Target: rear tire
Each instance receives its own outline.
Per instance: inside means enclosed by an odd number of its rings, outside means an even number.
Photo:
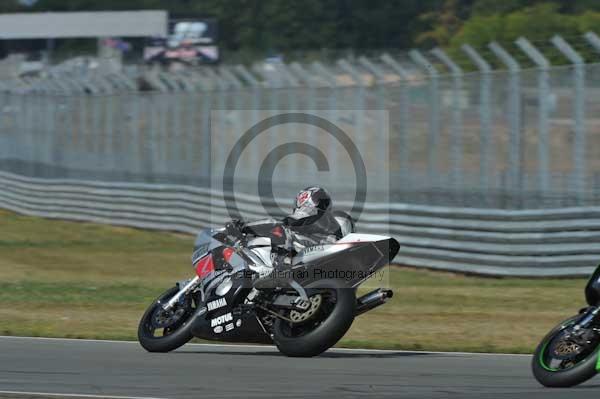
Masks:
[[[153,315],[160,305],[159,302],[163,303],[176,294],[180,290],[176,287],[173,287],[158,297],[146,311],[140,321],[138,329],[138,339],[142,347],[149,352],[169,352],[178,348],[190,341],[193,337],[191,330],[191,323],[189,322],[193,315],[191,307],[186,314],[186,318],[175,325],[175,329],[167,335],[157,337],[153,335],[152,322]]]
[[[566,328],[566,326],[581,316],[576,316],[566,320],[552,330],[540,343],[536,349],[532,361],[532,371],[537,381],[544,386],[560,388],[571,387],[583,383],[597,374],[596,365],[598,358],[598,350],[596,349],[585,358],[575,365],[570,368],[563,370],[551,370],[544,362],[545,352],[551,341]]]
[[[355,290],[348,287],[341,282],[334,280],[322,280],[308,286],[307,289],[316,288],[330,288],[335,291],[336,301],[333,309],[319,325],[315,329],[297,337],[290,336],[288,331],[290,323],[281,319],[277,319],[274,324],[273,334],[274,334],[273,340],[277,347],[284,355],[292,357],[310,357],[317,356],[336,344],[346,333],[352,324],[355,316],[356,302]]]

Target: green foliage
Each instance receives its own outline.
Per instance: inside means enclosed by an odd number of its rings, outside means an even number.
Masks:
[[[494,40],[511,44],[519,36],[546,43],[551,36],[557,33],[567,38],[598,28],[600,20],[600,0],[404,0],[395,2],[379,0],[304,0],[300,2],[273,0],[41,0],[31,7],[21,6],[17,0],[0,0],[0,12],[35,11],[131,10],[140,9],[165,9],[175,18],[214,17],[219,20],[221,48],[225,54],[238,54],[244,59],[264,56],[273,53],[283,53],[289,56],[310,51],[316,56],[323,55],[326,49],[355,49],[359,51],[388,48],[405,49],[414,46],[428,47],[439,46],[448,47],[451,52],[457,52],[460,44],[467,42],[480,47]],[[73,43],[69,42],[59,45],[76,51]]]
[[[504,0],[500,1],[496,0],[479,0],[474,4],[472,12],[474,16],[475,15],[486,16],[509,13],[525,7],[533,2],[526,0]]]
[[[577,18],[578,30],[581,32],[594,31],[598,31],[600,27],[600,7],[597,11],[588,11],[584,13],[579,17]]]
[[[522,36],[533,42],[546,56],[552,63],[566,63],[564,59],[551,44],[550,40],[554,35],[558,34],[569,40],[581,41],[581,35],[587,31],[597,29],[600,22],[600,12],[588,11],[580,15],[573,15],[561,13],[562,6],[557,2],[539,2],[539,4],[506,13],[482,13],[472,16],[452,38],[450,42],[450,48],[456,52],[463,43],[468,43],[478,48],[484,49],[490,41],[496,41],[510,48],[516,39]],[[512,0],[505,5],[509,8],[515,6],[521,0]],[[591,57],[591,49],[581,48],[585,56]],[[487,4],[488,0],[483,0],[482,2]]]
[[[426,46],[433,45],[446,45],[454,34],[458,31],[463,21],[469,14],[473,1],[465,0],[444,0],[439,6],[420,15],[419,19],[429,26],[430,30],[420,33],[416,39],[417,44]]]

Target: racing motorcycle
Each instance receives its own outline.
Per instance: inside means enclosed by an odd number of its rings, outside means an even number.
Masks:
[[[537,381],[548,387],[569,387],[577,385],[591,378],[600,371],[600,360],[599,356],[600,338],[600,266],[598,266],[585,287],[585,295],[588,306],[580,310],[578,315],[569,318],[562,322],[546,335],[536,349],[532,361],[532,371]]]
[[[375,273],[379,273],[399,251],[399,242],[387,236],[356,234],[353,227],[342,239],[328,244],[308,246],[289,259],[289,267],[284,270],[274,268],[271,252],[271,239],[224,228],[202,230],[196,238],[192,261],[197,276],[189,280],[181,281],[158,297],[147,310],[139,323],[138,336],[141,346],[151,352],[168,352],[182,346],[194,337],[229,342],[274,343],[283,354],[294,357],[310,357],[318,355],[336,344],[349,329],[355,317],[382,305],[393,295],[393,291],[380,288],[358,298],[356,294],[357,287]]]

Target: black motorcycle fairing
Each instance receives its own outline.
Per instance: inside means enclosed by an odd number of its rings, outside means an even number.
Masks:
[[[587,303],[591,306],[598,306],[600,303],[600,264],[594,272],[588,281],[585,288],[585,295]]]
[[[238,309],[224,308],[217,312],[213,313],[211,316],[199,317],[195,319],[191,329],[192,334],[197,337],[202,339],[229,342],[268,343],[272,343],[270,336],[266,333],[254,312],[245,312]]]

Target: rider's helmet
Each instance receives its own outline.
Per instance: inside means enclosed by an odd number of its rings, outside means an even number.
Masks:
[[[331,210],[332,202],[330,195],[326,190],[320,187],[310,187],[303,190],[296,196],[293,213],[289,216],[291,218],[304,223],[311,223],[321,217],[327,211]]]

